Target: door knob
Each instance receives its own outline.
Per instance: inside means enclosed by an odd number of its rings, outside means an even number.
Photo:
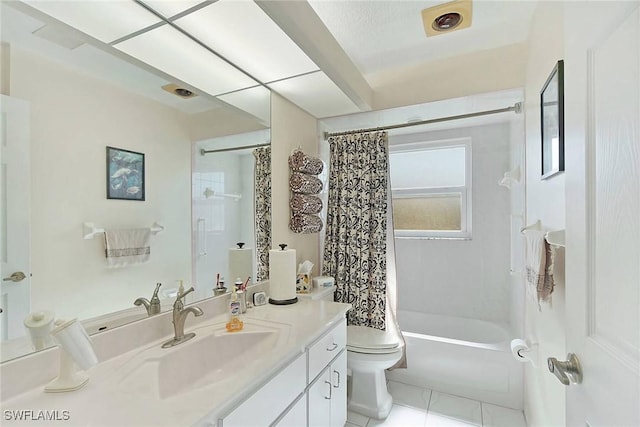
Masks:
[[[559,361],[555,358],[551,357],[547,358],[549,371],[555,375],[564,385],[568,386],[571,384],[578,384],[582,382],[582,378],[583,376],[581,366],[576,355],[570,352],[567,356],[568,361]]]
[[[14,272],[11,276],[3,278],[3,281],[19,282],[25,279],[26,277],[24,273],[19,271],[20,272]]]

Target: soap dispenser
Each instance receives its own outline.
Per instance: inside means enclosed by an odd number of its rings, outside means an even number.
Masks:
[[[232,293],[230,298],[229,311],[230,316],[229,321],[226,325],[227,332],[234,332],[242,330],[243,326],[243,322],[240,318],[241,312],[241,304],[238,298],[235,286],[232,289]]]

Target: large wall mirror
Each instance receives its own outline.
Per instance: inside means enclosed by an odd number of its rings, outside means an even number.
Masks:
[[[138,38],[171,28],[167,21],[151,22],[148,31],[138,28],[122,43],[100,41],[94,33],[91,37],[22,2],[2,2],[2,254],[2,312],[0,316],[3,362],[36,350],[22,323],[33,312],[50,313],[56,319],[81,318],[90,334],[148,316],[144,307],[132,305],[139,296],[150,299],[158,281],[163,310],[170,309],[179,280],[197,289],[192,299],[212,297],[216,273],[225,274],[227,250],[239,240],[255,247],[254,194],[255,149],[248,146],[269,144],[269,91],[246,75],[234,81],[243,85],[214,96],[206,80],[197,82],[173,75],[171,66],[183,60],[181,52],[171,52],[167,68],[144,55],[150,50],[136,48]],[[150,238],[150,257],[147,263],[119,268],[106,267],[103,232],[86,239],[85,223],[91,223],[98,229],[146,228],[158,223],[162,230]],[[108,146],[145,154],[145,201],[107,199],[105,189],[108,184],[106,150]],[[229,149],[229,151],[201,155],[201,150]],[[185,97],[176,96],[174,88],[183,88]],[[195,78],[208,73],[195,70]],[[26,273],[24,279],[18,280],[18,272]],[[253,281],[260,277],[255,267]],[[223,182],[210,178],[223,176]]]

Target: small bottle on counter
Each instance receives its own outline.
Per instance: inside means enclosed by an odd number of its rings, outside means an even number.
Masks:
[[[243,326],[243,322],[240,318],[241,314],[241,304],[238,297],[235,287],[233,287],[229,306],[229,312],[230,314],[229,321],[226,325],[227,332],[233,332],[242,330]]]
[[[225,277],[221,276],[218,272],[216,280],[216,284],[213,290],[215,296],[221,295],[225,294],[227,290],[224,286],[224,278]]]

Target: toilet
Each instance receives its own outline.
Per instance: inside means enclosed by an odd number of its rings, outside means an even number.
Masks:
[[[385,370],[396,364],[402,358],[402,349],[399,336],[394,322],[387,322],[387,330],[383,331],[363,326],[347,326],[347,366],[351,374],[351,391],[348,406],[349,410],[372,418],[383,419],[387,417],[392,407],[392,398],[387,389],[385,374]]]
[[[348,403],[348,410],[376,419],[383,419],[387,417],[392,407],[392,398],[386,386],[385,370],[393,366],[401,359],[403,351],[399,334],[394,321],[388,318],[386,323],[387,327],[385,331],[363,326],[347,326],[347,368],[351,375],[351,390]],[[336,286],[323,288],[315,288],[310,294],[299,294],[297,297],[332,301]]]

